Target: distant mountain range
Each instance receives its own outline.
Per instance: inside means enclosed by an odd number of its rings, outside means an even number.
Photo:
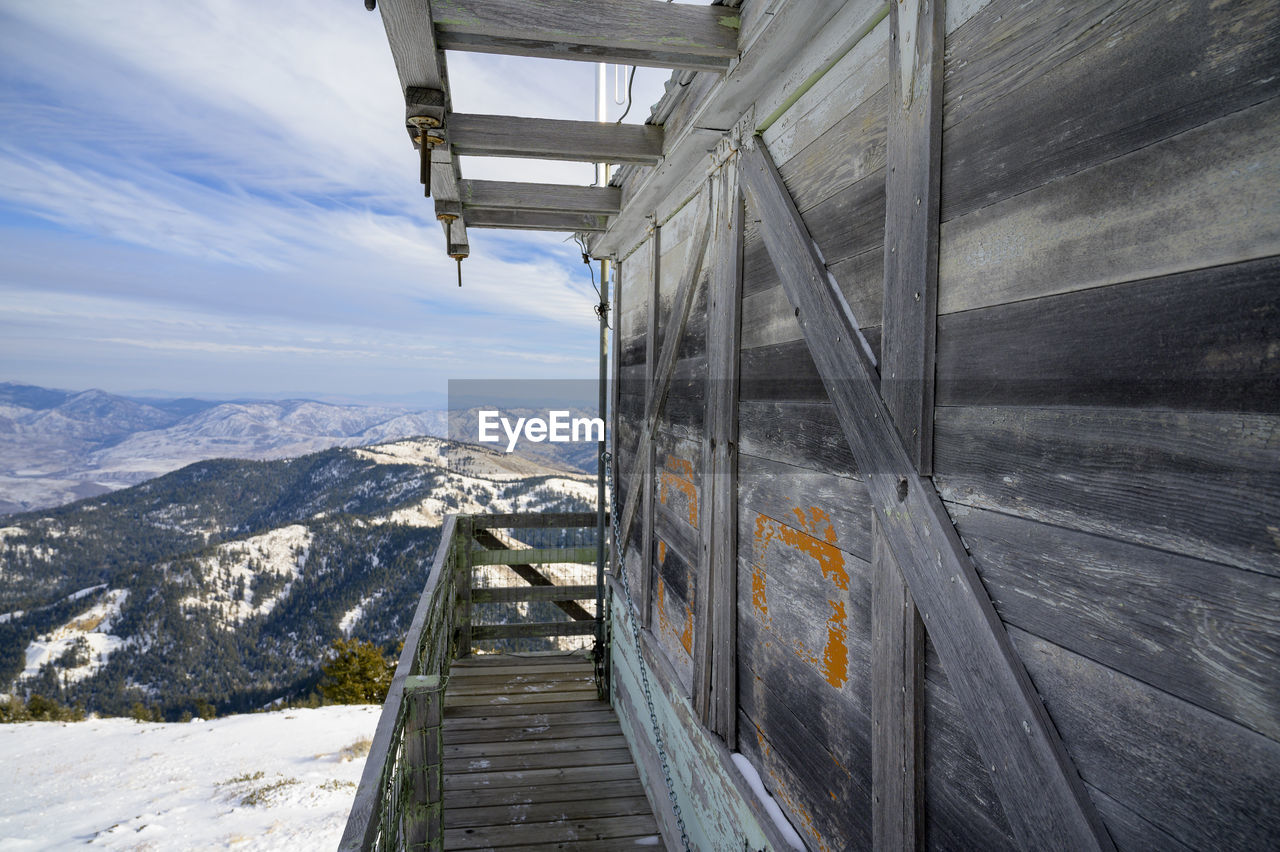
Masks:
[[[118,396],[99,390],[72,392],[10,382],[0,383],[0,514],[43,508],[124,488],[203,459],[232,458],[264,460],[292,457],[332,447],[365,445],[415,436],[444,436],[447,425],[442,411],[415,411],[383,406],[335,405],[307,400],[218,402],[188,398],[172,400]]]
[[[37,694],[100,712],[124,714],[137,702],[172,720],[211,704],[218,712],[243,711],[307,693],[316,683],[319,663],[331,641],[345,634],[374,641],[392,654],[403,639],[439,540],[442,516],[449,512],[577,511],[594,510],[595,480],[480,446],[423,438],[361,448],[335,448],[293,459],[268,461],[203,460],[142,484],[53,509],[13,515],[0,521],[0,693]],[[165,422],[163,407],[119,405],[108,395],[39,400],[28,390],[26,411],[96,408],[125,435],[147,435],[131,428]],[[279,419],[323,417],[342,424],[339,413],[299,403]],[[224,412],[208,423],[237,421],[231,406],[217,405],[182,419]],[[314,434],[323,424],[312,419],[301,434]],[[340,429],[357,429],[359,418],[346,422]]]

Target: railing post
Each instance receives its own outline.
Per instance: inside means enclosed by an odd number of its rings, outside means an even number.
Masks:
[[[403,834],[407,852],[423,852],[443,849],[443,750],[442,739],[443,687],[441,678],[437,675],[407,677],[404,684],[405,723],[404,734],[405,773],[408,779],[408,798],[403,814]]]
[[[458,581],[457,592],[461,604],[462,616],[459,628],[459,641],[458,656],[466,656],[471,653],[472,633],[472,552],[474,545],[475,528],[472,517],[459,517],[460,536],[458,538]]]

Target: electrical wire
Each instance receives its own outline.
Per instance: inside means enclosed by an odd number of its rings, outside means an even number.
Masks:
[[[632,86],[636,72],[637,66],[632,65],[628,78],[626,97],[626,107],[620,117],[616,120],[615,124],[621,124],[629,112],[632,106]]]

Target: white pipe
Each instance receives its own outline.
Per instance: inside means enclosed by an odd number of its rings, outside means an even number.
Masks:
[[[606,63],[598,63],[596,79],[596,121],[604,123],[607,119],[607,92]],[[606,163],[596,163],[596,185],[603,186],[607,183]]]

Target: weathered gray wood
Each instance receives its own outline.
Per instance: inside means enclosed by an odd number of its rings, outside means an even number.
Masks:
[[[409,627],[383,710],[380,715],[368,756],[339,847],[342,852],[356,852],[369,847],[378,831],[377,817],[383,794],[381,781],[382,771],[394,742],[402,704],[405,682],[415,667],[422,632],[432,614],[431,607],[437,603],[436,594],[441,583],[451,582],[453,578],[448,576],[458,516],[450,514],[444,518],[439,544],[422,594]]]
[[[1238,569],[986,510],[950,505],[958,530],[973,556],[1002,620],[1280,741],[1280,693],[1274,688],[1280,668],[1280,578]]]
[[[591,635],[595,629],[593,621],[579,620],[577,621],[529,623],[497,625],[474,625],[471,629],[472,641],[503,639],[560,636],[568,636]]]
[[[874,383],[875,372],[858,340],[855,322],[837,294],[774,164],[758,145],[743,150],[742,180],[746,196],[761,219],[773,223],[762,235],[801,321],[815,361],[829,388],[843,431],[864,477],[893,551],[955,687],[983,754],[997,767],[996,786],[1014,824],[1015,833],[1026,846],[1065,844],[1080,849],[1112,849],[1112,844],[1014,649],[932,484],[916,473]]]
[[[644,796],[645,791],[638,779],[634,777],[620,780],[566,783],[558,779],[548,779],[540,784],[532,784],[515,787],[503,787],[487,790],[448,791],[445,797],[446,808],[451,811],[456,808],[473,808],[533,804],[541,802],[571,802],[601,798]],[[619,730],[616,717],[612,724]],[[613,711],[608,711],[608,715],[613,718]]]
[[[872,510],[865,488],[859,480],[742,453],[739,457],[739,511],[756,513],[794,527],[803,518],[818,537],[867,562],[872,559],[871,528]]]
[[[1280,69],[1280,24],[1267,0],[1207,4],[1193,0],[1089,0],[1065,6],[1059,14],[1045,15],[1014,0],[994,0],[947,42],[945,167],[947,172],[943,219],[951,219],[1061,177],[1066,176],[1275,96],[1275,76]],[[1123,44],[1112,41],[1116,32],[1124,32]]]
[[[1103,408],[1025,408],[997,407],[942,407],[937,411],[936,480],[945,501],[989,509],[1280,577],[1273,527],[1280,512],[1280,485],[1275,474],[1280,464],[1280,416],[1241,413],[1189,412]]]
[[[872,830],[875,849],[916,850],[924,846],[924,751],[923,732],[924,628],[902,575],[877,520],[873,525],[872,606],[872,777],[873,781]]]
[[[533,708],[542,713],[574,713],[595,711],[607,706],[594,699],[592,700],[579,700],[544,703],[539,702],[535,708],[531,705],[512,705],[490,704],[447,706],[446,719],[528,714]]]
[[[476,531],[470,518],[464,516],[458,523],[458,532],[459,540],[456,544],[456,576],[454,580],[458,599],[458,656],[466,656],[471,653],[472,645],[473,611],[471,595],[474,581],[474,573],[470,559],[472,544]]]
[[[703,565],[695,619],[694,690],[695,707],[702,721],[732,749],[736,747],[737,688],[737,438],[738,364],[741,329],[742,263],[744,223],[743,204],[738,184],[738,163],[735,159],[721,167],[716,215],[710,225],[716,230],[712,243],[713,261],[707,301],[707,349],[705,437],[702,443],[701,462],[702,480],[699,524]]]
[[[656,462],[656,450],[651,440],[642,453],[643,443],[633,436],[637,447],[632,457],[642,479],[640,486],[626,496],[628,504],[637,496],[642,501],[641,542],[639,550],[639,617],[645,628],[651,625],[654,575],[655,527],[654,521]],[[652,226],[650,265],[645,339],[643,408],[640,414],[640,423],[650,423],[650,414],[657,377],[658,339],[662,261],[662,227],[656,222]],[[629,533],[624,532],[621,539],[624,549],[629,541]]]
[[[533,5],[521,0],[432,0],[437,38],[443,49],[673,68],[723,70],[737,54],[738,12],[726,7],[693,7],[670,5],[653,0],[547,0]]]
[[[545,741],[511,741],[461,744],[451,742],[445,746],[444,753],[447,758],[468,758],[528,754],[547,754],[567,752],[589,752],[626,747],[626,741],[620,730],[616,729],[607,734],[594,737],[583,736],[562,738]],[[511,700],[522,700],[523,696],[512,694]]]
[[[463,730],[447,727],[446,732],[450,742],[454,744],[488,744],[504,742],[521,742],[547,740],[569,736],[594,737],[619,733],[618,723],[610,712],[603,711],[595,715],[605,720],[598,723],[575,721],[571,724],[541,724],[524,727]],[[575,717],[587,714],[570,714]]]
[[[651,125],[622,125],[596,122],[455,113],[450,118],[448,133],[451,151],[461,155],[515,157],[594,162],[629,162],[653,164],[661,157],[663,146],[662,128]]]
[[[939,262],[939,314],[943,314],[1232,263],[1280,254],[1280,217],[1273,188],[1280,180],[1280,149],[1273,143],[1280,131],[1280,97],[1274,98],[948,221],[942,226]]]
[[[476,228],[528,230],[568,232],[598,232],[607,228],[607,217],[602,215],[575,213],[563,213],[540,210],[523,210],[480,207],[473,205],[464,205],[464,211],[469,226]]]
[[[501,755],[485,758],[467,758],[445,759],[446,778],[444,783],[449,787],[451,776],[473,772],[509,771],[552,768],[567,769],[581,767],[632,763],[631,753],[624,746],[620,748],[560,753],[550,753],[544,752],[529,754]]]
[[[621,205],[621,191],[615,187],[598,187],[486,180],[462,180],[460,190],[460,199],[463,205],[495,209],[533,210],[572,213],[610,215],[618,212]]]
[[[447,117],[451,109],[444,54],[437,46],[430,5],[419,0],[385,0],[378,6],[396,69],[401,89],[406,99],[406,115],[432,114],[436,118]],[[449,151],[438,151],[434,158],[430,176],[432,197],[449,201],[458,201],[458,164]],[[447,228],[441,223],[442,229],[451,243],[445,250],[452,253],[469,254],[466,219],[459,218]],[[417,131],[409,127],[410,140],[417,136]],[[425,92],[439,92],[439,105],[434,104],[438,97]],[[419,103],[428,99],[427,110]]]
[[[507,847],[529,849],[533,844],[565,844],[574,841],[611,841],[615,849],[621,844],[631,846],[625,839],[637,837],[649,837],[656,833],[657,827],[652,815],[643,815],[535,823],[531,822],[510,826],[493,826],[477,828],[446,829],[444,847],[450,850],[487,849]],[[571,848],[567,846],[551,845],[551,848]]]
[[[934,654],[927,659],[924,692],[924,738],[926,777],[924,789],[928,817],[926,823],[928,847],[932,849],[978,849],[1008,852],[1025,849],[1015,839],[995,788],[988,764],[979,752],[966,719]]]
[[[938,401],[944,405],[1000,405],[1058,407],[1120,406],[1182,410],[1258,411],[1280,413],[1280,359],[1273,348],[1280,335],[1280,256],[1255,260],[947,315],[938,322]]]
[[[889,97],[885,189],[886,201],[883,323],[879,388],[918,472],[927,477],[932,471],[932,434],[937,288],[942,105],[943,3],[924,0],[890,4]]]
[[[700,205],[700,226],[694,230],[693,245],[683,271],[664,331],[662,354],[656,366],[653,383],[646,398],[646,418],[635,454],[637,458],[646,458],[650,453],[658,418],[661,414],[669,391],[678,348],[686,325],[696,286],[700,278],[709,232],[707,222],[709,205]],[[640,502],[640,492],[633,491],[628,497],[621,520],[620,529],[621,540],[626,542]],[[652,304],[657,309],[658,300],[655,292]]]
[[[475,588],[472,592],[473,603],[482,603],[536,601],[578,601],[594,599],[596,595],[596,587],[592,585],[576,585],[572,586],[530,586],[499,588]]]
[[[1050,708],[1086,780],[1137,814],[1156,821],[1179,841],[1194,848],[1267,849],[1280,831],[1280,744],[1050,643],[1011,627],[1009,632]]]
[[[595,547],[539,548],[508,548],[500,546],[488,548],[471,550],[470,557],[472,566],[497,565],[509,565],[514,561],[524,564],[558,564],[562,563],[583,564],[594,562]]]
[[[407,848],[411,850],[437,848],[442,840],[444,823],[443,815],[442,736],[441,728],[444,684],[439,675],[407,677],[404,683],[404,700],[406,704],[404,735],[404,756],[409,785],[409,798],[405,805],[403,823]]]
[[[532,586],[556,586],[555,582],[531,564],[525,563],[502,563]],[[594,621],[595,616],[575,601],[561,601],[554,602],[555,606],[577,621]],[[487,529],[473,529],[472,535],[475,541],[483,547],[494,548],[505,548],[506,543]],[[471,601],[472,587],[469,581],[465,591],[468,601]],[[585,562],[594,561],[594,548]],[[467,547],[466,557],[469,565],[471,548]],[[512,556],[518,555],[520,551],[511,551]]]
[[[496,806],[459,808],[451,809],[449,815],[451,828],[461,828],[500,825],[516,826],[528,823],[571,821],[587,818],[630,816],[653,813],[641,789],[638,794],[627,797],[597,797],[577,802],[539,802],[535,804],[501,805]]]
[[[466,772],[446,776],[445,782],[447,793],[465,793],[475,790],[499,789],[512,790],[523,790],[539,785],[562,781],[565,776],[564,770],[559,768],[544,768],[542,769],[516,770],[496,772]],[[572,776],[581,783],[603,782],[633,779],[637,776],[634,763],[622,763],[574,768]]]

